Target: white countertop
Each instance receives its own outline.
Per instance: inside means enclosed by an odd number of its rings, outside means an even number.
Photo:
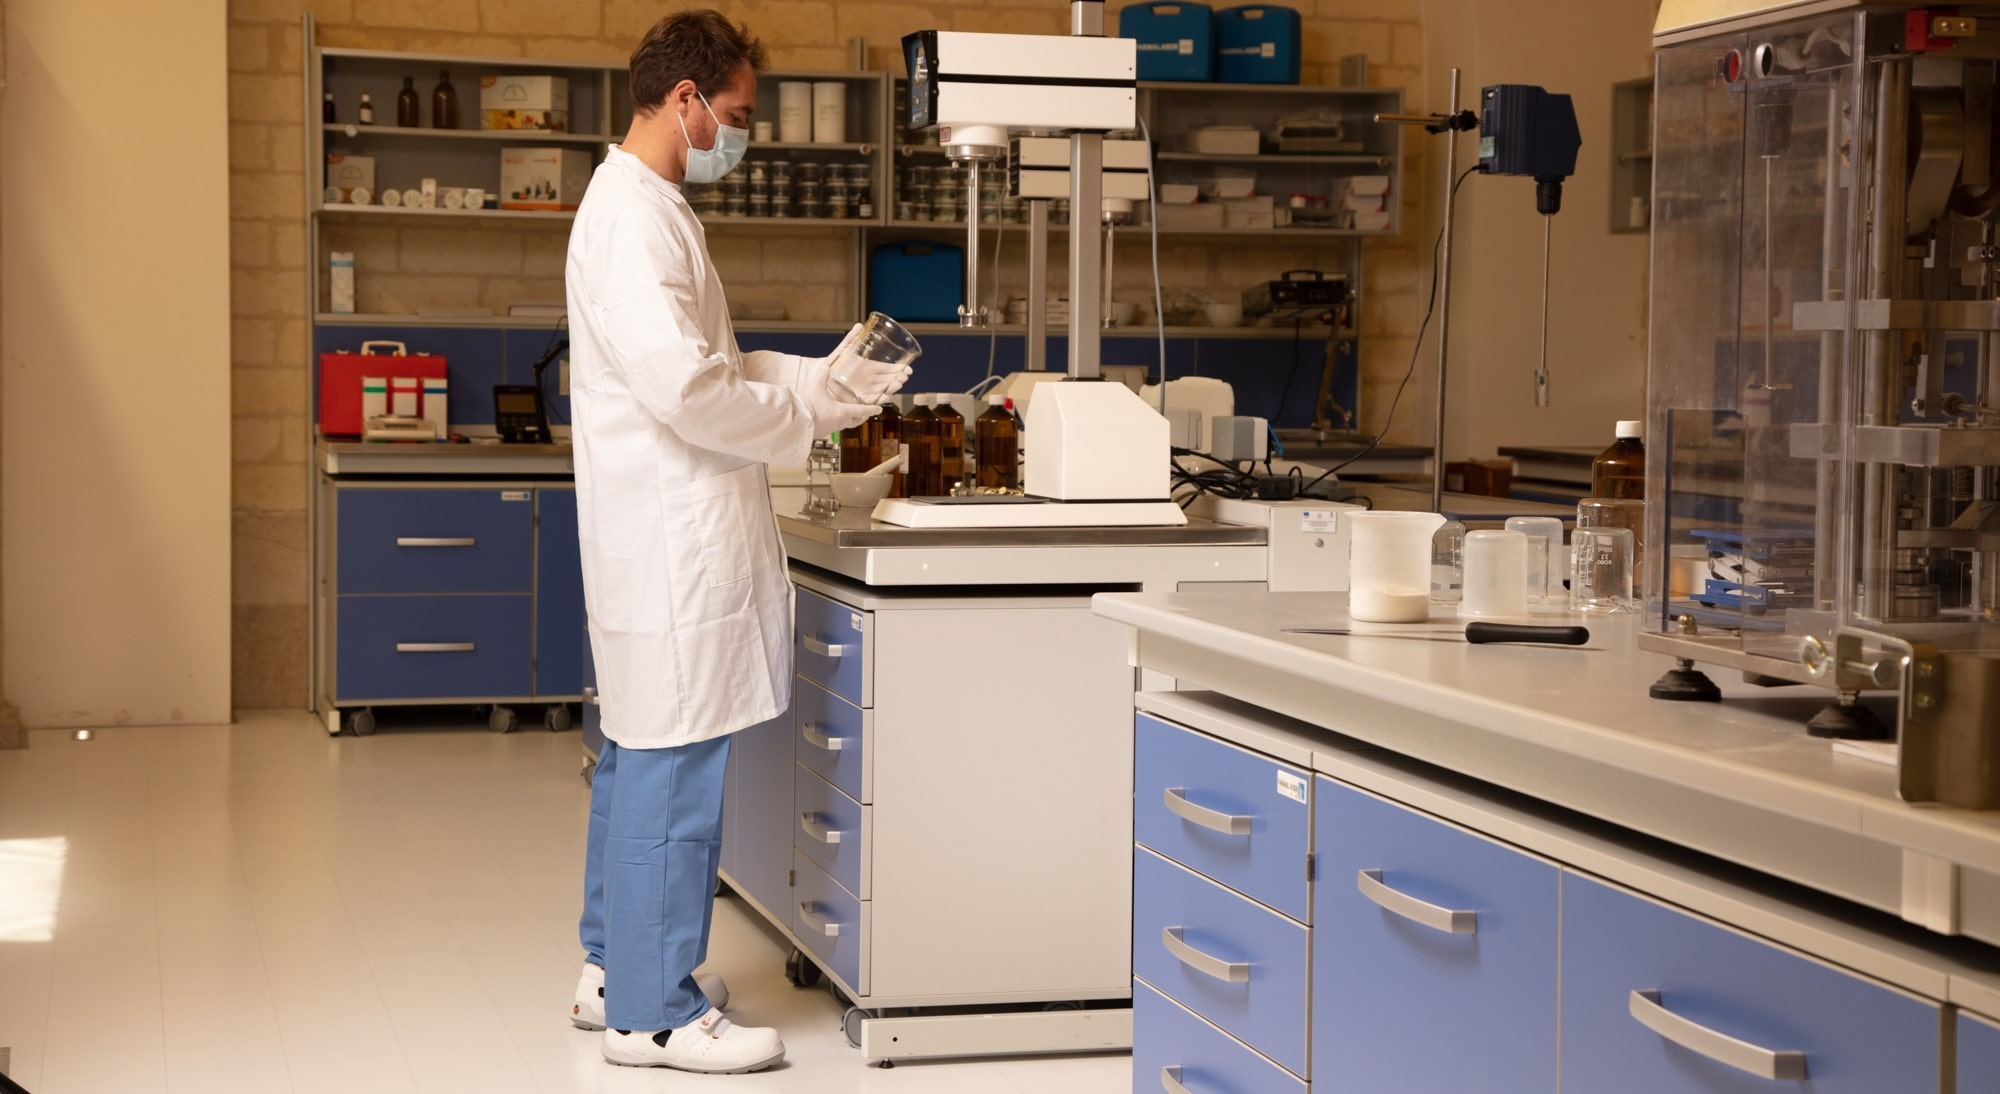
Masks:
[[[1593,632],[1588,646],[1473,645],[1380,637],[1286,634],[1285,627],[1346,628],[1397,634],[1450,635],[1463,624],[1448,617],[1413,626],[1350,624],[1343,595],[1222,592],[1100,594],[1093,603],[1098,614],[1138,628],[1138,660],[1143,666],[1311,724],[1607,821],[1925,923],[1939,914],[1938,896],[1911,892],[1907,880],[1922,857],[2000,875],[2000,813],[1904,803],[1897,796],[1894,768],[1834,752],[1828,742],[1807,736],[1803,723],[1830,700],[1830,692],[1800,687],[1765,689],[1743,684],[1733,672],[1709,670],[1726,697],[1721,704],[1653,701],[1646,690],[1672,661],[1636,650],[1637,617],[1535,616],[1535,622],[1584,622]]]

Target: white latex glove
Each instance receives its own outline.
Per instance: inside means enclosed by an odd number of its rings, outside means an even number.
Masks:
[[[804,384],[799,392],[813,418],[815,435],[819,436],[855,428],[865,421],[880,414],[882,408],[875,404],[848,402],[835,396],[830,383]]]
[[[839,353],[829,361],[828,378],[830,383],[839,383],[832,378],[837,375],[846,377],[844,386],[855,396],[869,403],[879,403],[900,390],[913,372],[908,365],[890,364],[871,360],[850,352]],[[838,388],[833,388],[837,397],[846,395]]]

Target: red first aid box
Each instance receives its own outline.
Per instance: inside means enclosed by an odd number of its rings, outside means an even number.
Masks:
[[[440,356],[408,353],[405,343],[390,341],[369,341],[363,343],[359,353],[341,352],[322,353],[320,360],[318,428],[323,436],[360,436],[363,432],[363,376],[441,378],[447,376],[446,359]]]

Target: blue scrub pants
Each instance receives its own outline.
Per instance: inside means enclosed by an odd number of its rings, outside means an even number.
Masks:
[[[593,778],[587,841],[584,904],[579,933],[588,960],[606,970],[605,1005],[608,1028],[649,1032],[682,1027],[700,1018],[710,1007],[691,974],[706,958],[719,857],[723,796],[730,735],[672,748],[628,749],[606,739]]]

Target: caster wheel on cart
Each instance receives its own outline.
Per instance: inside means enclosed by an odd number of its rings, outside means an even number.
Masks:
[[[808,988],[818,984],[823,976],[818,966],[797,949],[793,949],[787,957],[785,968],[786,977],[795,987]]]
[[[844,1012],[842,1019],[842,1031],[850,1047],[857,1049],[861,1047],[862,1024],[865,1019],[883,1017],[885,1012],[881,1010],[870,1011],[856,1006],[852,1006]]]
[[[349,717],[347,723],[347,731],[351,736],[362,737],[372,736],[376,731],[377,724],[372,711],[364,708],[354,711]]]
[[[544,724],[548,731],[559,733],[570,729],[572,725],[572,717],[567,704],[554,704],[546,708],[544,716]]]
[[[593,762],[585,761],[582,765],[580,771],[580,775],[587,787],[594,785],[594,775],[597,765]]]
[[[513,732],[518,728],[518,719],[514,711],[510,708],[502,706],[496,706],[491,709],[489,717],[489,727],[493,732],[505,734]]]

